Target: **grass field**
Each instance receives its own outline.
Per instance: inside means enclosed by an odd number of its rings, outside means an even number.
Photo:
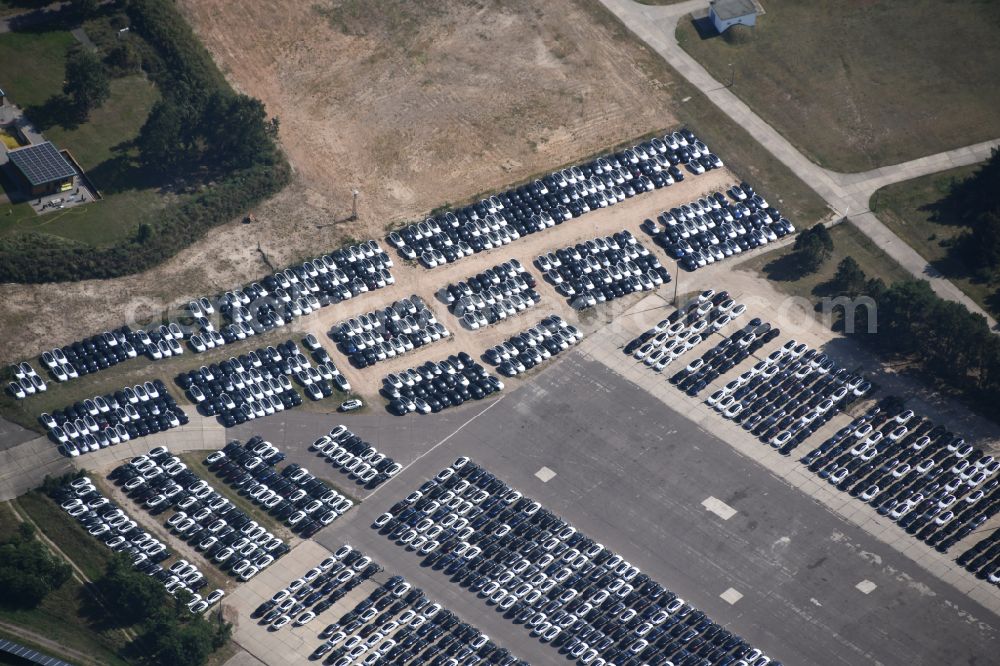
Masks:
[[[0,63],[4,64],[4,88],[11,100],[23,109],[43,104],[53,95],[61,92],[63,84],[66,54],[76,41],[68,31],[8,33],[0,35]]]
[[[87,592],[77,580],[71,578],[67,583],[47,596],[38,607],[28,610],[6,608],[0,603],[0,620],[21,626],[30,631],[49,637],[70,649],[92,655],[95,664],[122,665],[127,663],[117,655],[125,640],[121,632],[106,630],[88,616],[86,597]],[[19,509],[31,516],[49,538],[73,558],[74,562],[85,571],[104,555],[98,542],[88,535],[48,498],[34,492],[17,499]],[[9,503],[0,503],[0,539],[9,538],[17,524]],[[52,649],[40,648],[44,653],[52,654]],[[12,634],[13,641],[25,642]]]
[[[681,19],[677,33],[679,43],[720,81],[730,81],[731,63],[736,63],[733,92],[817,163],[834,170],[851,172],[899,162],[1000,136],[1000,45],[994,37],[1000,17],[1000,3],[977,0],[884,0],[877,2],[834,0],[772,0],[764,3],[766,10],[749,40],[702,39],[691,20]],[[963,45],[976,45],[974,53]]]
[[[111,94],[108,100],[99,108],[92,111],[86,123],[72,129],[55,126],[45,131],[45,136],[60,147],[70,150],[84,170],[90,170],[114,156],[113,147],[132,140],[137,136],[152,106],[159,98],[159,92],[151,82],[141,75],[133,75],[112,80],[110,84]],[[96,187],[101,188],[99,181]]]
[[[110,195],[103,200],[42,215],[35,214],[28,202],[16,204],[0,204],[0,238],[31,232],[46,234],[84,243],[98,247],[111,246],[126,237],[133,235],[139,224],[152,217],[156,210],[164,205],[164,199],[152,189],[138,189]]]
[[[1000,285],[974,281],[967,276],[960,266],[955,266],[948,256],[948,245],[957,238],[968,231],[968,227],[935,221],[935,204],[947,195],[952,183],[963,180],[977,170],[978,165],[970,165],[894,184],[881,189],[872,196],[870,206],[880,220],[978,304],[995,316],[1000,316]]]
[[[869,277],[879,277],[887,284],[913,277],[881,250],[873,246],[868,238],[849,221],[830,228],[830,233],[834,243],[834,250],[830,259],[815,273],[792,280],[784,273],[782,259],[792,253],[792,245],[763,254],[741,265],[741,269],[756,271],[772,281],[776,288],[792,296],[814,301],[824,294],[823,285],[832,279],[841,260],[848,256],[853,257]]]
[[[749,182],[800,228],[806,228],[827,217],[830,211],[823,199],[793,172],[765,149],[742,127],[735,122],[699,91],[677,75],[675,87],[677,102],[674,111],[683,124],[689,127],[716,152],[735,173]]]
[[[651,61],[645,74],[655,80],[666,83],[670,90],[672,101],[670,111],[677,118],[679,125],[689,127],[715,151],[735,173],[751,182],[756,188],[778,203],[784,214],[798,226],[804,228],[826,218],[830,211],[821,197],[794,173],[765,149],[743,128],[735,122],[667,63],[655,53],[649,52]],[[637,40],[617,18],[595,0],[588,0],[592,17],[607,27],[611,34]]]

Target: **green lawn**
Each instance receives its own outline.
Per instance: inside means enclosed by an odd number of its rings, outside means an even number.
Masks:
[[[13,536],[16,532],[19,522],[13,511],[8,501],[0,503],[0,541],[6,540]]]
[[[45,136],[61,148],[68,149],[86,171],[113,157],[112,147],[135,138],[145,121],[152,106],[159,98],[159,92],[153,84],[142,75],[132,75],[123,78],[113,79],[110,84],[111,92],[110,98],[99,108],[91,112],[88,121],[77,128],[69,129],[56,126],[45,131]],[[101,182],[96,186],[101,189]]]
[[[840,171],[860,171],[994,138],[1000,133],[1000,44],[995,37],[1000,18],[1000,3],[980,0],[883,0],[876,2],[833,0],[765,0],[765,12],[748,40],[702,39],[691,20],[682,19],[676,34],[683,48],[705,66],[718,81],[729,82],[732,62],[736,65],[733,92],[820,165]]]
[[[792,245],[768,252],[742,264],[740,268],[757,272],[772,281],[776,288],[792,296],[815,302],[823,293],[822,285],[832,279],[841,260],[847,256],[853,257],[869,277],[880,277],[887,285],[913,276],[877,247],[873,246],[870,240],[849,221],[829,229],[835,245],[830,259],[815,273],[796,279],[788,279],[781,260],[792,253]]]
[[[985,310],[996,316],[1000,316],[1000,285],[973,281],[966,276],[960,268],[953,265],[948,256],[948,246],[950,242],[968,231],[968,227],[934,221],[935,205],[949,193],[952,183],[963,180],[977,170],[980,165],[969,165],[894,184],[878,190],[871,199],[870,206],[880,220]]]
[[[53,95],[62,92],[66,54],[76,41],[68,31],[8,33],[0,35],[0,61],[3,65],[3,87],[12,102],[24,109],[30,106],[41,105]]]
[[[110,246],[134,234],[139,224],[148,219],[164,204],[164,199],[153,189],[137,189],[109,195],[103,200],[40,215],[35,214],[28,202],[13,205],[0,203],[0,238],[27,232],[37,232],[101,247]]]
[[[72,579],[60,588],[49,594],[38,607],[28,610],[16,610],[0,606],[0,620],[23,627],[28,630],[52,638],[68,648],[91,655],[95,664],[124,666],[128,663],[116,654],[125,644],[125,637],[120,631],[104,629],[88,617],[85,598],[86,592],[81,584]],[[47,648],[39,648],[47,655],[53,652]],[[69,658],[70,663],[78,663],[76,659]]]
[[[749,182],[799,228],[807,228],[829,216],[830,210],[822,198],[792,171],[769,152],[741,126],[736,123],[710,100],[676,74],[678,81],[675,85],[677,102],[672,110],[682,124],[690,128],[717,153],[737,176]]]

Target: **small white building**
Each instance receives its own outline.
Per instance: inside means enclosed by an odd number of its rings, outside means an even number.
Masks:
[[[758,12],[758,7],[753,0],[710,0],[709,17],[716,29],[720,34],[733,25],[754,26]]]

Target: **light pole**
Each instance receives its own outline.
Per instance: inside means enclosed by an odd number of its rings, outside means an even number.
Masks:
[[[675,283],[673,299],[674,308],[679,309],[678,298],[679,276],[679,261],[675,265],[675,276],[674,281]]]
[[[732,87],[734,84],[735,71],[735,67],[733,63],[729,63],[729,64],[731,71],[730,79],[729,83],[727,87]]]
[[[351,220],[353,221],[357,219],[357,203],[358,199],[359,191],[353,188],[352,193],[352,211]]]

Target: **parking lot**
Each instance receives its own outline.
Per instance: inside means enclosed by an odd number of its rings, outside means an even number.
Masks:
[[[799,491],[775,480],[775,476],[605,367],[574,353],[526,387],[508,396],[416,462],[360,506],[353,516],[318,537],[325,544],[348,542],[378,556],[383,564],[425,589],[440,590],[441,601],[491,635],[521,637],[522,633],[472,595],[420,566],[417,557],[390,545],[369,524],[393,503],[400,490],[428,478],[459,455],[470,453],[490,469],[603,543],[614,546],[632,562],[725,625],[786,663],[839,664],[874,663],[974,663],[976,655],[987,654],[996,636],[996,616],[910,559],[822,505],[805,500]],[[405,464],[442,440],[478,412],[466,411],[458,422],[412,420],[414,449],[387,439],[383,446]],[[542,664],[550,647],[521,639],[522,658]],[[656,524],[648,522],[649,511],[656,511]],[[366,428],[357,418],[356,432]]]
[[[796,332],[787,330],[778,304],[744,299],[739,277],[708,266],[697,276],[732,291],[705,296],[706,309],[638,361],[621,352],[624,345],[674,308],[663,308],[671,279],[661,248],[632,235],[649,209],[698,196],[696,188],[682,185],[669,200],[661,191],[535,235],[493,255],[453,263],[450,256],[432,273],[413,264],[394,268],[407,291],[374,293],[391,284],[388,257],[375,247],[355,258],[357,273],[350,291],[340,292],[335,271],[323,302],[310,303],[311,280],[320,281],[318,263],[275,275],[264,286],[226,293],[233,356],[246,355],[182,375],[177,384],[241,440],[274,442],[289,459],[281,472],[255,467],[254,456],[244,455],[219,477],[333,551],[351,542],[525,660],[549,664],[558,655],[518,624],[370,528],[373,518],[460,456],[468,456],[702,610],[722,627],[786,664],[973,663],[996,643],[1000,594],[985,574],[978,580],[952,559],[976,540],[970,533],[993,516],[969,517],[968,526],[954,533],[955,551],[944,557],[771,448],[787,453],[815,432],[805,451],[851,421],[839,411],[868,391],[832,399],[867,369],[816,342],[775,347]],[[238,591],[258,601],[236,616],[237,640],[270,664],[317,648],[316,628],[250,628],[249,614],[269,593],[259,598],[261,580],[282,579],[273,593],[320,558],[297,568],[296,551],[323,555],[310,540],[278,562],[257,547],[272,540],[264,527],[247,523],[247,539],[232,533],[234,577],[250,580]],[[417,413],[394,418],[382,406],[333,418],[329,414],[284,411],[302,400],[286,375],[293,375],[314,401],[351,388],[318,340],[352,362],[343,364],[367,399],[381,385],[399,392],[395,412],[441,412],[423,420]],[[236,345],[251,297],[290,288],[299,278],[304,301],[287,302],[287,312],[254,311],[275,326],[277,315],[310,333],[304,342],[318,368],[296,346],[300,336],[271,348]],[[172,514],[166,523],[139,517],[157,535],[169,534],[178,553],[198,561],[202,544],[216,538],[201,532],[228,529],[212,508],[191,503],[190,515]],[[480,289],[454,289],[464,321],[447,330],[424,305],[441,293],[432,290],[470,276],[478,265],[515,261],[502,276],[476,275]],[[537,270],[545,305],[579,325],[550,340],[562,327],[558,315],[549,324],[512,337],[542,315],[509,316],[538,302],[535,280],[519,282],[515,266]],[[365,442],[328,457],[307,447],[342,421]],[[509,340],[483,357],[507,378],[558,354],[530,383],[516,379],[506,388],[477,363],[489,345]],[[325,479],[358,479],[352,490],[364,503],[344,515],[322,501],[351,503],[323,485]],[[339,616],[375,589],[370,581],[338,599],[330,614]],[[719,189],[731,181],[725,171],[703,176],[693,182]],[[844,457],[829,475],[859,473],[860,466]],[[761,443],[739,426],[759,417]],[[183,487],[192,494],[212,491],[192,476]],[[760,200],[759,223],[781,226]],[[761,317],[722,330],[738,314]],[[346,298],[356,299],[345,309],[320,307]],[[702,219],[724,214],[706,203]],[[400,468],[390,477],[376,463]],[[921,497],[922,517],[934,503]],[[485,312],[465,321],[465,309]],[[507,243],[484,243],[478,253]],[[522,309],[512,297],[527,292]]]

